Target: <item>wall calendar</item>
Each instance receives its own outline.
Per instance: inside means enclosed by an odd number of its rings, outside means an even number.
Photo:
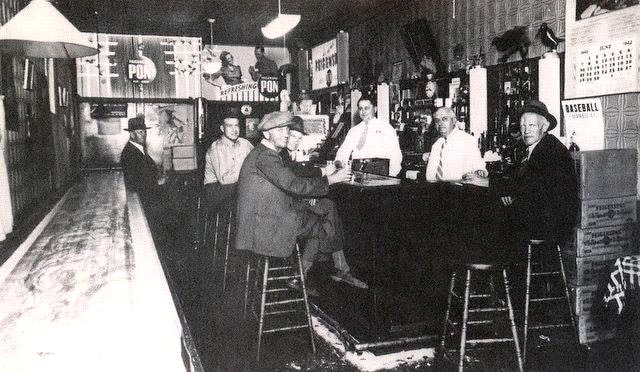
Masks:
[[[588,46],[580,50],[575,59],[573,65],[573,76],[576,82],[576,90],[577,95],[588,96],[601,94],[600,91],[603,86],[615,85],[619,88],[627,90],[632,90],[636,84],[634,80],[637,74],[637,42],[635,36],[624,39],[615,40],[597,45]]]
[[[565,92],[565,98],[574,98],[596,96],[640,91],[640,52],[638,36],[640,32],[640,6],[637,1],[597,2],[582,0],[566,0],[566,7]]]

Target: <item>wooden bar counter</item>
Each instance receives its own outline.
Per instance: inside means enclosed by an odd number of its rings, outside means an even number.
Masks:
[[[88,175],[67,193],[0,269],[0,371],[179,371],[200,369],[197,353],[190,345],[189,333],[173,298],[155,249],[146,219],[137,195],[125,191],[121,172],[88,173]]]
[[[480,253],[494,249],[503,249],[504,238],[508,231],[504,211],[499,204],[499,200],[489,188],[476,185],[442,182],[437,183],[402,181],[393,185],[368,186],[355,182],[337,185],[331,192],[345,223],[346,253],[357,270],[375,285],[395,284],[403,282],[413,287],[421,283],[427,274],[449,274],[433,272],[446,269],[440,265],[444,257]]]
[[[449,270],[461,259],[473,257],[489,257],[511,248],[506,241],[511,232],[504,210],[488,185],[478,185],[442,182],[432,183],[393,179],[370,175],[362,181],[332,185],[330,196],[335,202],[344,223],[345,237],[345,253],[352,270],[370,286],[367,292],[345,286],[332,288],[324,292],[333,294],[312,299],[324,319],[335,327],[349,346],[356,350],[402,345],[406,343],[420,342],[435,345],[446,303]]]

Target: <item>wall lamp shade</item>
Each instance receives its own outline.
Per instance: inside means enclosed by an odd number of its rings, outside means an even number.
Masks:
[[[83,36],[78,29],[74,26],[47,0],[32,0],[29,4],[0,28],[0,53],[4,53],[28,57],[47,58],[78,58],[97,54],[99,50],[92,46],[87,37]]]
[[[297,14],[283,14],[281,13],[273,20],[268,24],[260,29],[264,36],[269,39],[273,39],[284,36],[288,32],[297,26],[301,19],[301,15]]]

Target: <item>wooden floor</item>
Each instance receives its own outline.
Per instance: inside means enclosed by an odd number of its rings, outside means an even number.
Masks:
[[[221,271],[219,266],[212,264],[212,250],[194,244],[196,219],[190,209],[191,205],[173,211],[177,222],[154,237],[157,250],[176,299],[184,312],[206,371],[356,371],[334,347],[317,338],[318,353],[311,356],[305,332],[267,338],[262,360],[254,362],[256,325],[242,319],[241,310],[240,258],[232,254],[229,286],[224,294],[221,290]],[[529,352],[529,370],[610,371],[640,371],[640,331],[638,325],[638,311],[621,319],[626,323],[625,331],[618,339],[594,345],[589,348],[576,345],[567,334],[536,338],[534,349]],[[309,279],[323,296],[314,303],[339,323],[342,327],[360,339],[366,339],[371,328],[374,310],[371,306],[374,293],[327,280],[321,266]],[[429,314],[433,322],[425,326],[436,332],[443,303],[437,299],[427,300],[410,295],[402,295],[391,290],[383,306],[402,308],[405,314],[416,313]],[[469,353],[471,370],[514,370],[514,364],[506,357],[509,353],[499,349],[482,349]],[[18,271],[10,275],[11,283],[30,281],[35,292],[44,286],[63,290],[62,281],[50,280],[55,271],[47,271],[50,261],[45,254],[31,260],[33,268],[52,274],[26,277]],[[400,365],[396,370],[450,370],[454,365],[446,354],[433,359],[410,361]],[[111,256],[105,245],[103,258],[111,269],[93,276],[93,280],[127,274],[127,256]],[[81,216],[67,216],[67,227],[59,227],[72,233],[75,228],[90,232],[95,239],[110,236],[108,227],[105,231],[86,225],[88,219]],[[6,289],[3,293],[0,309],[7,309],[6,305],[22,299],[27,302],[31,295],[17,290]],[[71,200],[74,205],[89,203],[98,212],[105,201],[98,195],[93,201]],[[4,341],[16,336],[12,324],[3,324],[0,330]],[[122,219],[121,210],[109,210],[107,226]],[[629,309],[640,308],[640,300],[631,298]],[[384,349],[373,352],[379,354],[397,351],[397,349]],[[116,234],[113,243],[122,245],[121,237]],[[45,231],[43,237],[51,236],[48,242],[55,237]],[[29,312],[16,316],[29,317]],[[4,353],[9,345],[3,342]],[[58,307],[54,306],[49,309],[55,312]]]
[[[177,286],[206,371],[279,371],[283,370],[348,371],[358,370],[348,363],[342,355],[329,345],[320,341],[317,355],[311,355],[305,332],[270,337],[266,343],[266,350],[260,363],[254,362],[255,325],[244,321],[241,316],[243,287],[240,283],[240,260],[232,256],[230,282],[226,293],[221,293],[221,272],[211,265],[211,252],[206,249],[194,249],[190,231],[163,245],[161,257],[173,261],[168,266],[173,268],[171,273]],[[568,335],[558,334],[548,337],[539,337],[530,351],[528,368],[533,370],[608,371],[632,371],[640,369],[640,347],[637,341],[640,334],[637,327],[628,329],[627,333],[618,339],[586,347],[577,345]],[[365,313],[372,311],[366,305],[366,298],[372,294],[318,278],[311,276],[311,284],[319,288],[323,298],[314,302],[343,322],[344,326],[358,332],[359,322],[369,317]],[[480,349],[469,354],[471,370],[515,370],[515,365],[508,358],[510,353],[502,349]],[[401,366],[396,370],[450,370],[454,365],[446,357],[439,356],[435,359],[412,361]],[[442,302],[424,303],[430,312],[435,314],[442,311]],[[373,353],[395,352],[399,349],[384,349]],[[353,306],[355,302],[364,306]]]

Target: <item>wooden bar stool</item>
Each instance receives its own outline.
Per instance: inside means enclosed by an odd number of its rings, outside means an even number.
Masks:
[[[222,291],[226,291],[228,269],[231,240],[231,236],[232,226],[234,225],[235,207],[230,208],[225,208],[218,210],[215,214],[215,219],[213,233],[213,253],[212,264],[216,266],[218,259],[218,243],[222,234],[221,230],[225,231],[224,250],[224,255],[222,283]],[[202,240],[204,248],[208,247],[209,241],[209,225],[211,224],[212,216],[207,212],[205,216],[205,220],[203,230],[203,238]],[[221,219],[225,219],[224,223],[221,223]]]
[[[440,341],[440,347],[443,352],[447,352],[447,336],[460,333],[458,370],[463,371],[467,345],[478,345],[496,343],[513,342],[516,357],[519,371],[523,371],[523,364],[510,294],[510,289],[506,270],[502,264],[473,262],[464,264],[463,269],[452,273],[450,283],[445,314]],[[470,326],[482,326],[492,325],[493,337],[468,339],[468,333],[470,333]],[[500,328],[496,326],[496,318],[501,315],[505,315],[503,320],[508,320],[512,335],[497,336]],[[451,321],[451,315],[453,298],[462,302],[462,312],[460,321]],[[462,280],[457,279],[460,271],[465,272],[464,294],[460,295],[456,290],[456,285]],[[504,291],[504,297],[500,299],[497,290],[500,285]],[[490,280],[482,280],[481,274],[486,274]],[[500,282],[494,283],[495,278],[501,278]],[[479,331],[481,327],[474,327],[474,330]],[[484,303],[482,306],[477,303]]]
[[[527,260],[524,317],[523,344],[523,358],[526,363],[526,357],[528,344],[529,330],[535,330],[566,327],[572,327],[575,335],[575,321],[568,289],[565,270],[560,247],[559,245],[542,240],[529,240],[527,247]],[[566,307],[564,307],[568,312],[565,316],[565,322],[554,322],[549,319],[543,319],[534,325],[529,325],[529,318],[531,305],[538,304],[546,304],[559,301],[566,301]],[[560,280],[562,293],[549,294],[539,297],[532,297],[532,283],[535,279],[536,284],[542,284],[543,281],[538,279],[547,279],[544,281],[548,288],[550,281],[554,277]],[[557,319],[557,313],[554,313],[554,319]],[[532,255],[536,255],[535,260]]]
[[[259,313],[254,313],[258,319],[258,327],[256,360],[260,361],[260,357],[263,335],[308,328],[312,353],[316,352],[313,332],[313,327],[306,289],[304,273],[298,244],[295,245],[295,258],[297,262],[293,265],[284,263],[277,267],[278,260],[287,260],[266,256],[258,256],[258,260],[249,260],[246,267],[244,315],[246,316],[249,307],[249,301],[260,304]],[[288,281],[298,279],[302,291],[297,291],[287,285]],[[252,272],[255,274],[253,297],[250,293],[251,282],[250,277]],[[302,315],[295,319],[294,315]],[[257,291],[258,284],[261,290]],[[284,325],[274,324],[280,322]]]

